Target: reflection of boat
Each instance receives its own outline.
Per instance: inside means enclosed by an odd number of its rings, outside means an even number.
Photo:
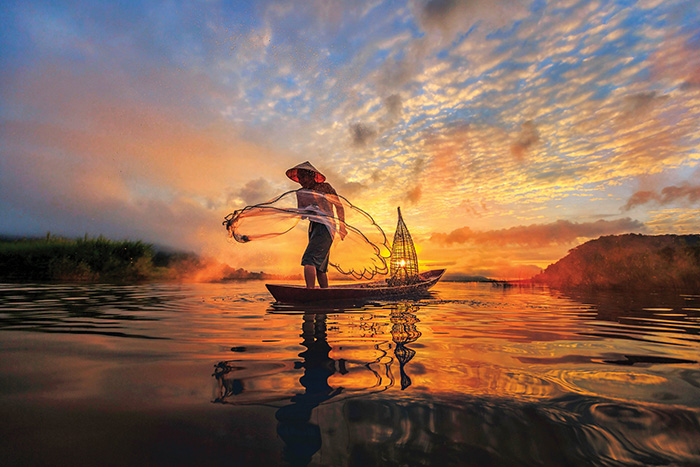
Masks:
[[[399,302],[383,309],[391,311],[390,315],[371,315],[367,322],[358,315],[359,330],[349,338],[339,331],[337,324],[326,312],[316,313],[308,312],[303,315],[300,346],[304,348],[292,365],[289,359],[283,356],[281,362],[240,358],[235,360],[223,361],[215,365],[216,386],[213,402],[221,404],[260,404],[276,408],[277,434],[284,443],[282,457],[290,465],[342,465],[346,462],[327,461],[329,454],[333,460],[334,445],[343,445],[332,441],[335,436],[343,436],[358,418],[364,422],[362,411],[351,415],[345,428],[328,430],[327,425],[346,418],[347,413],[327,419],[325,414],[335,411],[330,406],[338,405],[342,407],[351,399],[366,400],[365,396],[386,391],[396,385],[395,371],[397,362],[402,391],[412,384],[405,367],[416,356],[416,351],[406,346],[417,341],[421,334],[417,327],[419,306],[412,302],[406,303]],[[245,347],[232,347],[232,351],[245,353],[249,350]],[[329,333],[339,341],[331,347]],[[385,326],[391,323],[390,341]],[[263,345],[258,352],[268,355]],[[389,352],[394,344],[394,359]],[[356,326],[343,326],[344,331]],[[402,424],[401,429],[405,428],[409,424]],[[365,344],[355,345],[355,341]]]
[[[375,298],[409,296],[424,293],[431,287],[437,283],[444,273],[445,269],[427,271],[418,275],[417,281],[409,284],[391,286],[385,281],[378,281],[359,284],[347,284],[331,286],[327,288],[319,288],[309,289],[301,285],[265,284],[269,291],[278,302],[291,303],[298,303],[322,301],[349,300],[361,300]]]
[[[288,358],[282,357],[282,363],[242,358],[216,363],[214,375],[216,384],[213,402],[220,404],[263,404],[269,407],[276,407],[277,434],[284,443],[282,457],[290,465],[340,465],[344,463],[319,461],[317,455],[324,444],[328,447],[325,454],[332,455],[333,447],[328,441],[329,432],[326,427],[326,406],[356,398],[364,400],[364,396],[383,392],[396,385],[395,370],[398,362],[402,391],[412,384],[405,367],[417,353],[406,346],[422,336],[416,325],[419,321],[415,314],[419,308],[413,303],[396,303],[384,309],[391,310],[390,316],[381,315],[381,322],[374,321],[379,317],[370,316],[371,337],[364,333],[369,330],[360,322],[361,339],[345,338],[339,333],[334,320],[326,313],[304,313],[301,326],[302,350],[291,366]],[[334,330],[339,341],[333,348],[329,342],[329,332]],[[232,351],[246,353],[246,347],[233,347]],[[387,340],[386,326],[389,322],[391,340]],[[392,340],[395,345],[393,359],[390,353]],[[354,421],[361,413],[351,415],[350,422]],[[353,345],[353,339],[368,345]],[[268,355],[262,346],[260,352]]]

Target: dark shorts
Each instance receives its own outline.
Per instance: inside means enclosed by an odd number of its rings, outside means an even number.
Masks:
[[[333,239],[327,227],[323,224],[315,222],[310,222],[309,231],[309,243],[302,257],[301,265],[314,265],[317,271],[323,273],[327,272],[329,259],[329,254]]]

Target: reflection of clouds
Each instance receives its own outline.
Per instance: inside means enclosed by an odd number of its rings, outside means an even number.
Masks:
[[[293,385],[296,399],[287,404],[281,422],[300,429],[283,433],[307,455],[322,442],[320,463],[333,465],[351,461],[409,464],[423,458],[428,465],[444,459],[447,466],[476,445],[488,450],[482,458],[506,465],[520,462],[556,464],[567,456],[576,461],[610,455],[613,447],[616,462],[634,463],[640,451],[670,464],[693,462],[697,435],[697,372],[690,364],[656,354],[696,361],[695,347],[687,345],[693,337],[693,314],[675,313],[689,301],[676,295],[674,304],[655,294],[659,303],[631,295],[610,294],[608,304],[614,307],[612,317],[594,295],[572,298],[531,289],[485,290],[480,286],[445,284],[438,305],[432,300],[367,308],[363,313],[329,314],[325,322],[329,351],[322,341],[318,318],[304,318],[308,336],[296,339],[317,350],[315,362],[295,357],[297,379],[313,365],[323,374],[335,368],[333,375],[314,387],[327,396],[330,388],[344,388],[343,392],[312,409],[310,419],[301,394],[311,393],[312,385]],[[366,395],[369,386],[391,373],[395,376],[393,390],[365,397],[347,397],[347,388],[359,388],[358,395]],[[641,307],[662,306],[676,309],[659,312],[658,321],[630,321],[635,303]],[[274,351],[281,360],[300,351],[286,341],[266,343],[258,352]],[[664,333],[664,344],[652,355],[625,358],[626,353],[652,349],[651,342],[640,344],[638,338],[659,340]],[[328,359],[345,362],[346,375],[328,363]],[[404,362],[401,384],[406,390],[400,393],[397,366]],[[606,326],[601,319],[622,319],[625,323]],[[405,440],[422,440],[407,452]],[[276,384],[294,384],[294,380],[280,381]],[[364,378],[350,377],[357,370]],[[376,374],[366,370],[367,362]],[[411,361],[411,349],[417,352]],[[685,321],[685,330],[678,326]]]
[[[397,465],[427,464],[438,465],[466,464],[481,465],[538,465],[587,464],[592,459],[614,459],[615,463],[636,464],[641,453],[648,458],[671,464],[695,463],[696,415],[692,409],[681,407],[662,409],[654,404],[623,402],[584,395],[572,395],[544,404],[533,404],[528,401],[499,397],[488,398],[466,392],[449,401],[431,400],[428,404],[418,401],[391,403],[386,401],[360,400],[349,401],[343,408],[327,414],[327,419],[339,421],[328,429],[328,435],[335,445],[350,446],[350,453],[362,452],[362,462],[374,465],[390,463]],[[331,464],[342,464],[346,459],[346,452],[331,451]],[[415,440],[411,449],[406,449],[404,440]]]

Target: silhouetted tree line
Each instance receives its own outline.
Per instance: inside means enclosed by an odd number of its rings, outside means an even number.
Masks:
[[[39,281],[88,282],[106,281],[111,282],[129,282],[153,280],[190,280],[197,277],[196,273],[204,269],[215,269],[215,274],[202,276],[202,281],[214,281],[261,279],[274,279],[279,277],[263,273],[249,272],[241,268],[237,269],[211,260],[206,260],[193,253],[157,250],[153,245],[137,241],[114,241],[104,237],[71,239],[48,234],[43,238],[0,238],[0,280],[14,282]]]
[[[152,261],[153,251],[152,246],[138,241],[112,241],[101,236],[96,238],[69,239],[48,234],[45,238],[4,239],[0,241],[0,278],[7,281],[36,281],[53,280],[57,281],[142,280],[147,278],[155,272]]]
[[[635,234],[605,236],[585,243],[571,250],[567,256],[547,267],[543,273],[533,277],[532,281],[546,284],[558,288],[627,289],[700,289],[700,235],[668,235],[650,236]]]

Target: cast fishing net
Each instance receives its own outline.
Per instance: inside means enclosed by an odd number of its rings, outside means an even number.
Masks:
[[[227,215],[223,223],[231,238],[238,242],[243,243],[276,237],[292,231],[302,219],[327,225],[334,238],[330,251],[329,264],[341,273],[359,279],[371,279],[377,274],[388,274],[387,259],[391,255],[386,236],[381,228],[368,213],[357,207],[340,195],[325,194],[305,189],[300,189],[287,192],[267,202],[248,206]],[[300,244],[299,258],[304,250]],[[344,219],[340,218],[340,211],[344,214]],[[341,239],[344,230],[348,233]]]

